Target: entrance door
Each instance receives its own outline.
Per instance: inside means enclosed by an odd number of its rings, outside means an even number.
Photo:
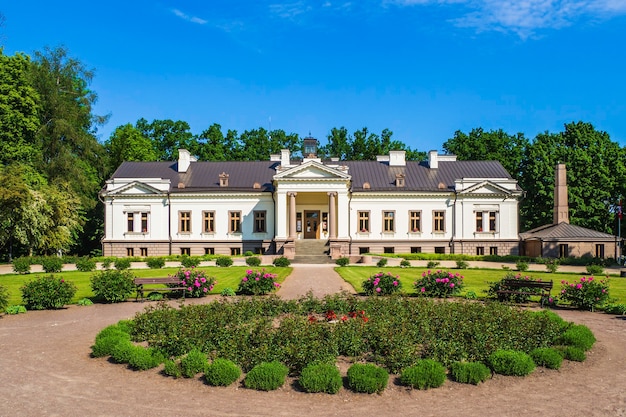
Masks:
[[[308,211],[304,210],[304,239],[315,239],[319,238],[320,213],[319,211]]]

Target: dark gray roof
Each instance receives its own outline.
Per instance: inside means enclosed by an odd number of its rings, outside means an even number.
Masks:
[[[614,241],[617,237],[612,235],[563,222],[562,223],[545,225],[520,234],[521,240],[526,240],[537,239],[547,241],[557,240],[562,241],[574,240],[578,241],[585,240],[610,240]]]
[[[407,161],[405,166],[389,166],[387,162],[371,161],[340,161],[333,164],[349,166],[348,174],[352,176],[352,191],[364,191],[363,186],[365,182],[370,184],[370,191],[449,191],[453,189],[455,180],[463,178],[512,178],[498,161],[455,161],[439,162],[439,169],[431,169],[424,163],[413,161]],[[254,183],[259,183],[262,191],[273,191],[272,178],[276,173],[275,169],[279,162],[273,161],[200,162],[191,162],[190,167],[186,173],[177,173],[177,162],[125,162],[113,173],[112,178],[158,178],[171,180],[171,192],[205,191],[203,190],[220,191],[254,190]],[[219,187],[219,175],[224,172],[229,174],[229,187]],[[405,187],[399,188],[395,186],[396,174],[405,174]],[[184,188],[177,188],[180,183],[184,183]]]

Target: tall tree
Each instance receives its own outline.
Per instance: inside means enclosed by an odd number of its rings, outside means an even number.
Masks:
[[[156,152],[150,139],[142,135],[141,131],[129,124],[125,124],[116,128],[104,145],[109,158],[109,171],[114,171],[123,161],[156,161]]]
[[[547,132],[537,135],[533,143],[528,146],[522,167],[521,187],[526,191],[526,196],[521,205],[522,229],[528,229],[553,222],[554,168],[559,163],[566,163],[569,201],[570,223],[608,233],[617,233],[614,209],[625,190],[626,178],[626,151],[613,141],[606,132],[596,130],[590,123],[578,122],[566,124],[563,132],[553,134]]]
[[[168,161],[176,159],[178,155],[178,149],[191,149],[193,135],[190,131],[190,127],[188,123],[183,121],[163,120],[154,120],[149,123],[143,118],[137,121],[135,127],[146,137],[151,139],[156,152],[157,160]]]

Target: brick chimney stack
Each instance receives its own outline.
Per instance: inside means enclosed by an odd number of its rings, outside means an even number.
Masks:
[[[565,164],[558,164],[555,169],[554,205],[553,212],[553,224],[558,224],[562,222],[569,223],[568,202],[568,196],[566,172],[566,168]]]

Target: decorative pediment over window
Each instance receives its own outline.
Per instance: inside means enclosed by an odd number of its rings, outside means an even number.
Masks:
[[[275,175],[273,180],[287,180],[291,181],[304,180],[350,180],[351,176],[345,172],[326,166],[323,164],[316,161],[309,161],[302,164],[285,170]]]

